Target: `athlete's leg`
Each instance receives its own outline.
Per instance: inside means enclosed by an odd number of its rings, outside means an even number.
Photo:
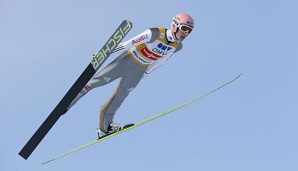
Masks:
[[[100,116],[100,128],[103,132],[107,132],[109,126],[113,121],[114,116],[117,110],[121,105],[125,99],[129,94],[137,85],[141,79],[142,77],[142,73],[135,73],[130,76],[124,77],[121,79],[119,84],[116,90],[112,96],[108,101],[106,104],[101,107]]]
[[[121,65],[121,60],[125,54],[126,53],[123,53],[108,65],[101,71],[98,73],[93,77],[91,79],[86,85],[72,102],[68,108],[69,109],[76,104],[76,102],[84,96],[91,90],[98,87],[102,86],[109,83],[122,76],[121,69],[123,67],[119,66]]]

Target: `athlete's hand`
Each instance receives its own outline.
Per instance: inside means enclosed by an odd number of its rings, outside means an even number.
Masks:
[[[142,79],[147,77],[149,74],[149,73],[144,72],[143,77],[142,75]]]

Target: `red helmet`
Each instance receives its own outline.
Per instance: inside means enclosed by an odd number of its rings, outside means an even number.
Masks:
[[[178,31],[178,27],[182,32],[188,32],[188,34],[191,32],[194,27],[194,22],[193,18],[189,15],[184,13],[179,13],[181,14],[178,14],[173,18],[172,23],[171,29],[173,33],[176,33]]]

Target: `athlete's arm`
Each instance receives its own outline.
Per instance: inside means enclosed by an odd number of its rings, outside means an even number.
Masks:
[[[165,56],[160,58],[155,61],[149,66],[145,72],[147,74],[151,73],[153,71],[161,66],[162,66],[162,64],[166,62],[172,55],[167,55],[169,56]]]
[[[151,29],[148,29],[146,30],[140,34],[126,41],[119,44],[112,53],[114,53],[121,50],[127,50],[135,46],[139,45],[143,43],[150,42],[152,37],[152,33]]]

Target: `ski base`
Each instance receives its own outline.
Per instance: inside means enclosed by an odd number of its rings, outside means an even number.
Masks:
[[[86,144],[72,150],[54,158],[44,162],[41,164],[45,164],[61,158],[75,152],[83,149],[89,146],[93,145],[97,143],[105,140],[112,137],[130,130],[149,122],[156,119],[166,115],[172,112],[189,105],[203,98],[220,89],[233,82],[239,78],[242,74],[242,73],[235,78],[229,82],[226,83],[221,86],[202,95],[186,103],[176,107],[164,112],[147,119],[140,122],[132,126],[114,133],[101,137],[98,139]]]

